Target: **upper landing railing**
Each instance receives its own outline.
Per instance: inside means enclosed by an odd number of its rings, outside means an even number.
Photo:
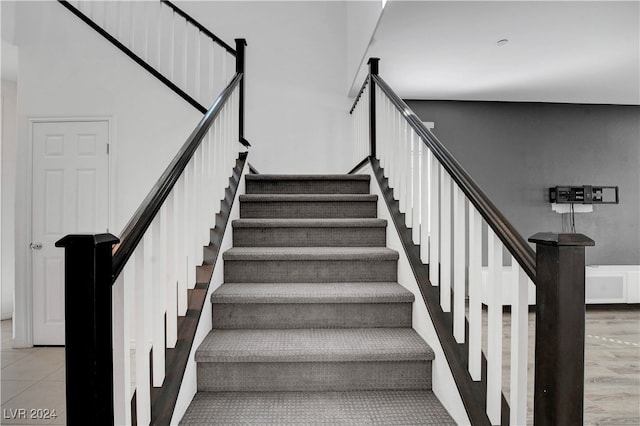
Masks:
[[[58,0],[61,4],[91,27],[124,53],[202,113],[205,114],[217,96],[233,78],[237,54],[236,50],[223,41],[174,4],[166,0],[156,1],[72,1]]]
[[[212,229],[225,227],[217,219],[227,220],[245,154],[237,155],[249,144],[243,137],[243,90],[245,39],[237,39],[234,50],[169,2],[82,2],[62,4],[200,110],[204,109],[204,115],[117,238],[112,234],[68,235],[55,244],[65,248],[65,336],[67,423],[71,425],[104,424],[128,425],[170,424],[209,284],[206,273],[196,275],[197,266],[202,271],[215,262]],[[230,65],[235,65],[235,71],[229,75]]]
[[[594,242],[581,234],[536,234],[528,240],[538,245],[535,252],[439,140],[379,75],[377,57],[369,60],[369,73],[350,112],[354,118],[356,159],[366,158],[359,165],[370,162],[379,181],[389,192],[388,203],[401,236],[462,399],[472,424],[501,424],[524,425],[533,420],[536,425],[581,424],[583,412],[584,346],[584,248]],[[528,373],[528,305],[533,302],[536,294],[535,395],[527,395]],[[510,333],[504,333],[503,326],[506,314],[510,317]],[[503,352],[509,351],[510,359],[503,359]],[[533,414],[528,408],[534,398]],[[511,307],[507,314],[503,309],[504,305]]]

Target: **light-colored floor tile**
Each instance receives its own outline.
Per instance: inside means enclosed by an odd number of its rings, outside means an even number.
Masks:
[[[64,348],[43,348],[36,354],[31,354],[20,359],[3,368],[2,371],[2,378],[10,380],[32,380],[39,381],[44,379],[56,371],[64,365]]]
[[[4,404],[24,391],[34,384],[39,383],[36,381],[8,380],[3,379],[1,383],[1,391],[2,395],[1,399],[1,403]]]
[[[45,378],[44,381],[52,381],[63,382],[66,380],[65,373],[65,366],[63,365]]]
[[[2,424],[31,424],[35,425],[46,424],[50,424],[61,412],[65,410],[65,395],[64,391],[61,392],[61,383],[42,381],[24,391],[3,405],[3,415]],[[25,416],[10,415],[12,413],[23,413],[19,410],[24,410]]]

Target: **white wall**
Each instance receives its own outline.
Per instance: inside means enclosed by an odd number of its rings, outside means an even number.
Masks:
[[[19,46],[18,128],[16,192],[16,309],[14,325],[21,324],[15,331],[14,346],[30,345],[30,322],[29,245],[30,225],[29,219],[30,191],[28,184],[29,158],[28,119],[34,117],[110,117],[112,121],[111,180],[112,213],[110,219],[110,230],[117,235],[201,117],[200,113],[150,75],[85,24],[56,2],[16,2],[15,7],[15,44]]]
[[[15,275],[15,231],[14,227],[15,217],[15,207],[16,140],[17,86],[18,48],[13,45],[14,33],[15,3],[11,2],[0,2],[2,43],[0,64],[1,68],[1,86],[2,108],[0,121],[2,144],[0,151],[0,211],[0,298],[1,304],[0,319],[12,318]]]
[[[15,241],[14,225],[15,221],[15,187],[16,165],[15,161],[16,149],[16,137],[17,87],[15,81],[1,80],[2,104],[1,124],[2,132],[2,141],[0,165],[1,169],[1,191],[0,204],[2,212],[0,222],[1,236],[0,240],[1,266],[1,306],[0,319],[6,319],[11,318],[13,313],[13,302],[15,275],[15,257],[14,253]]]
[[[322,1],[205,1],[199,2],[180,2],[179,6],[224,40],[228,41],[238,38],[246,38],[248,44],[246,52],[246,101],[245,136],[253,144],[251,164],[262,173],[320,173],[324,172],[345,173],[351,169],[349,137],[350,131],[348,110],[350,106],[346,93],[346,2]]]
[[[360,1],[350,1],[346,2],[347,22],[347,89],[350,96],[355,96],[360,88],[368,71],[366,54],[369,46],[373,39],[374,33],[383,12],[383,5],[382,0],[364,0]]]

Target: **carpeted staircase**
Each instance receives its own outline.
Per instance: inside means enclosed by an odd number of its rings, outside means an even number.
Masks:
[[[319,176],[246,175],[246,195],[240,195],[240,219],[233,222],[233,248],[224,253],[224,284],[213,293],[213,329],[196,352],[198,391],[181,422],[185,425],[204,424],[365,424],[440,425],[455,424],[431,390],[431,363],[434,353],[412,328],[413,294],[397,283],[397,252],[386,247],[386,221],[377,218],[377,195],[369,195],[369,175]]]

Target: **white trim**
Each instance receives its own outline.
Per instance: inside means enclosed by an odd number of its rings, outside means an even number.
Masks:
[[[69,122],[108,122],[108,141],[111,150],[108,156],[108,203],[109,207],[108,216],[109,230],[113,229],[115,217],[115,163],[114,159],[115,145],[113,116],[104,115],[102,116],[27,116],[27,154],[26,187],[28,192],[26,196],[26,212],[28,217],[26,234],[27,238],[26,247],[28,248],[32,238],[32,227],[33,219],[32,215],[33,179],[33,128],[36,123]],[[24,317],[18,325],[23,327],[22,338],[14,338],[14,347],[33,347],[33,300],[32,251],[27,249],[26,258],[26,282],[24,295],[26,300],[19,300],[15,297],[15,305],[20,304],[24,309]],[[17,325],[14,318],[14,330]],[[14,287],[14,294],[17,294]],[[15,335],[20,336],[16,331]]]

